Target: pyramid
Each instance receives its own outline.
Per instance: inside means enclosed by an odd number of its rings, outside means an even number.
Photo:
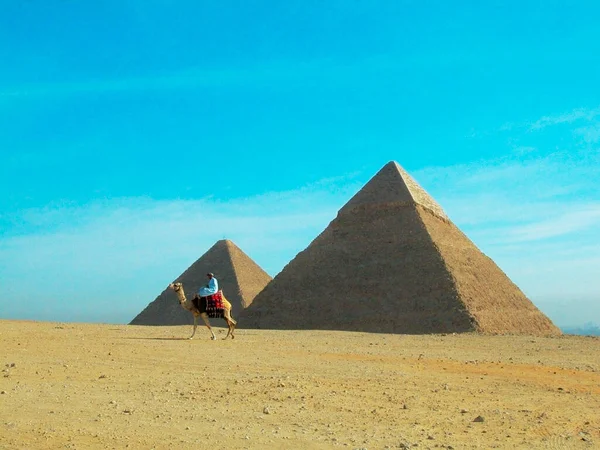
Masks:
[[[214,245],[174,281],[182,282],[187,297],[191,299],[201,286],[206,285],[207,281],[206,273],[213,272],[219,283],[219,287],[232,305],[232,314],[235,319],[242,310],[250,305],[255,297],[272,278],[230,240],[219,240]],[[167,288],[129,323],[133,325],[176,325],[193,323],[192,315],[181,307],[175,294],[171,289]]]
[[[317,238],[279,273],[242,313],[240,320],[244,327],[283,329],[318,329],[417,334],[451,332],[509,333],[539,335],[560,334],[560,330],[522,293],[490,258],[486,256],[454,225],[438,204],[396,162],[389,162],[338,212],[337,216]]]

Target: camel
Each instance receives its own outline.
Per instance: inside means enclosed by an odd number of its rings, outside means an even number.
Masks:
[[[199,315],[203,320],[210,332],[212,341],[217,339],[213,332],[208,319],[208,315],[206,311],[206,303],[203,304],[199,302],[201,309],[196,308],[192,302],[187,300],[183,287],[182,282],[176,282],[169,284],[169,288],[173,289],[177,295],[181,306],[192,313],[194,318],[193,332],[189,339],[193,338],[195,334],[197,326],[197,319]],[[231,334],[231,338],[234,339],[234,332],[237,322],[231,317],[231,309],[232,305],[226,299],[222,293],[222,291],[220,291],[223,297],[224,313],[224,317],[229,329],[227,334],[224,339],[227,339]]]

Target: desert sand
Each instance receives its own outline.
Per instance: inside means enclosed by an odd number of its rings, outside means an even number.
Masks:
[[[187,340],[191,326],[144,326],[13,321],[0,321],[1,368],[0,387],[0,449],[147,449],[338,448],[363,449],[405,448],[430,449],[546,448],[600,449],[600,339],[570,336],[543,337],[497,336],[470,334],[407,335],[328,331],[237,330],[236,339],[211,341],[207,330],[200,327],[194,340]],[[224,328],[217,329],[217,336],[225,336]]]

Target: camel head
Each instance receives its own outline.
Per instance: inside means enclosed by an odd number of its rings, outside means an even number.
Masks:
[[[182,283],[180,282],[173,282],[175,283],[170,283],[168,287],[173,290],[178,294],[179,294],[181,290],[181,293],[183,293],[182,288]],[[180,303],[182,303],[184,302],[183,298],[185,298],[181,295],[178,295]]]
[[[175,283],[170,283],[168,287],[176,292],[180,290],[182,287],[182,283],[178,282],[173,282]]]

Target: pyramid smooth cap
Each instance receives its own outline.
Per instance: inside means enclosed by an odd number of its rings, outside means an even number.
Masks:
[[[436,215],[444,219],[449,220],[447,216],[439,204],[395,161],[390,161],[345,205],[340,209],[339,213],[343,214],[363,205],[371,205],[395,203],[407,206],[417,204],[429,210]]]

